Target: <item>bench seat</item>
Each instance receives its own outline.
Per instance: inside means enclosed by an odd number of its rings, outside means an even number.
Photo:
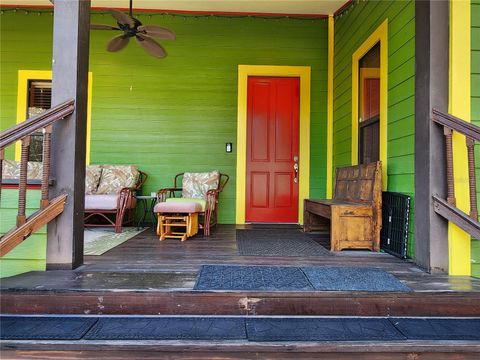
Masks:
[[[373,251],[379,251],[380,245],[381,213],[381,162],[337,169],[334,198],[330,200],[310,199],[304,199],[304,232],[319,230],[330,230],[331,251],[339,251],[345,249],[369,249]]]

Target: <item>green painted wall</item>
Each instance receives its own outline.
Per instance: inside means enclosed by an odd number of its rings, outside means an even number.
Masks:
[[[333,161],[334,167],[350,165],[351,161],[351,121],[352,93],[351,88],[352,78],[352,54],[383,21],[388,18],[388,153],[388,190],[407,194],[411,196],[413,209],[414,181],[414,113],[415,61],[415,6],[414,1],[356,1],[344,12],[335,18],[334,122]],[[414,257],[413,226],[413,210],[410,219],[409,257]]]
[[[480,0],[472,0],[471,3],[471,121],[480,127]],[[480,241],[476,240],[472,240],[472,275],[480,278]],[[476,150],[477,174],[477,197],[480,201],[480,148],[477,143]]]
[[[146,193],[171,185],[174,174],[185,171],[203,171],[217,169],[230,175],[230,181],[221,197],[219,220],[223,223],[233,223],[235,219],[235,195],[237,103],[237,66],[241,64],[262,65],[286,65],[311,66],[312,73],[311,110],[311,197],[325,196],[327,39],[327,23],[326,19],[312,20],[202,17],[184,17],[141,13],[139,19],[146,24],[160,24],[176,31],[177,41],[162,42],[170,55],[162,61],[149,56],[133,41],[127,48],[118,53],[108,53],[105,49],[108,40],[117,33],[110,31],[91,31],[90,70],[93,74],[91,163],[134,163],[150,175],[145,188]],[[16,113],[17,73],[19,69],[50,69],[51,57],[52,15],[43,13],[39,17],[37,12],[26,14],[22,12],[4,12],[1,16],[0,60],[1,110],[0,118],[2,130],[13,125]],[[93,14],[92,23],[115,23],[109,15]],[[225,153],[225,142],[234,142],[234,153]],[[6,155],[14,156],[11,149]]]
[[[45,270],[46,262],[46,228],[44,227],[31,236],[6,255],[0,258],[0,278],[11,276],[28,271],[39,270]],[[18,190],[14,189],[2,189],[0,212],[0,234],[2,235],[8,231],[15,225],[16,219],[18,199]],[[40,190],[27,190],[27,196],[26,211],[28,215],[38,210],[41,196]]]

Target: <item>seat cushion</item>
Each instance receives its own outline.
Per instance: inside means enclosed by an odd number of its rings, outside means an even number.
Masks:
[[[216,171],[201,173],[191,173],[185,172],[183,176],[182,185],[182,198],[196,198],[205,199],[207,191],[213,189],[217,189],[219,184],[219,180],[220,176],[219,171],[215,170]]]
[[[102,171],[102,167],[99,165],[90,165],[86,167],[85,180],[85,194],[92,194],[96,193],[99,183]]]
[[[89,194],[85,196],[85,211],[92,210],[116,210],[117,208],[118,194]],[[136,207],[136,200],[133,196],[128,205],[127,208],[131,209]]]
[[[154,208],[154,212],[159,213],[192,213],[201,212],[201,206],[198,202],[176,201],[171,201],[169,202],[163,202],[156,204]]]
[[[204,199],[186,198],[168,198],[167,197],[166,202],[195,202],[201,205],[201,212],[204,212],[206,208],[206,200]]]
[[[2,165],[2,179],[20,179],[20,161],[8,160],[4,159]],[[43,162],[28,162],[27,171],[27,179],[41,180],[43,175]]]
[[[97,194],[115,194],[119,193],[122,188],[132,188],[136,186],[139,176],[138,168],[134,165],[104,165],[101,176],[99,185],[97,190]]]

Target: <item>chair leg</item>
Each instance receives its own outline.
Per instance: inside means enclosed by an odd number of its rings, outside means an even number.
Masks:
[[[204,236],[209,236],[210,234],[210,229],[211,211],[206,210],[208,211],[205,212],[204,221]]]

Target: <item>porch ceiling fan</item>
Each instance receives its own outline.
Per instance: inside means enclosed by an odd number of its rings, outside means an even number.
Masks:
[[[167,51],[152,37],[165,40],[174,40],[176,37],[173,31],[157,25],[144,25],[137,19],[132,16],[132,0],[130,0],[129,15],[115,9],[110,10],[111,14],[117,23],[117,26],[113,26],[104,24],[91,24],[89,28],[97,30],[119,30],[123,31],[123,34],[118,35],[111,39],[107,46],[107,50],[111,52],[117,52],[124,48],[129,42],[130,38],[135,37],[136,42],[148,53],[153,56],[159,58],[163,58],[167,56]]]

